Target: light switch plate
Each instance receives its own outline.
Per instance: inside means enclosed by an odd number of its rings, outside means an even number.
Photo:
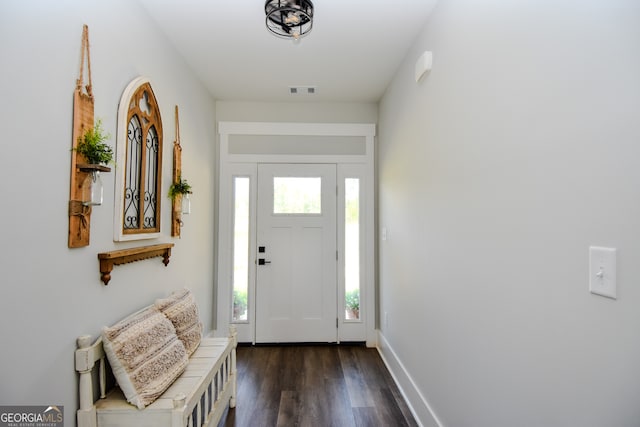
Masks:
[[[616,271],[616,248],[593,247],[593,246],[589,248],[589,289],[591,293],[615,299],[617,298]]]

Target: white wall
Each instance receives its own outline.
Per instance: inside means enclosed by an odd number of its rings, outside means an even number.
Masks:
[[[388,239],[380,245],[380,280],[383,352],[392,362],[424,425],[437,425],[424,404],[428,402],[443,426],[637,426],[640,420],[640,226],[640,3],[634,0],[578,1],[442,0],[435,9],[381,101],[379,127],[380,227],[387,227]],[[588,293],[588,248],[591,244],[618,248],[618,300],[602,298]],[[413,80],[413,65],[423,50],[434,51],[433,70],[417,85]]]
[[[195,292],[207,332],[212,327],[214,238],[215,103],[138,3],[125,0],[52,2],[11,0],[0,2],[0,127],[2,134],[0,172],[3,201],[1,210],[2,238],[0,305],[0,335],[3,339],[0,354],[0,404],[64,404],[67,425],[75,425],[77,379],[74,370],[75,337],[84,334],[98,335],[100,329],[177,288],[188,286]],[[117,107],[123,90],[132,79],[142,74],[149,77],[161,108],[164,130],[162,235],[159,239],[116,244],[112,240],[114,173],[104,175],[105,203],[94,209],[91,219],[91,245],[73,250],[67,247],[71,133],[73,92],[78,74],[83,23],[89,24],[96,117],[102,118],[105,129],[114,136],[110,142],[115,145]],[[165,195],[171,180],[172,150],[175,132],[174,105],[180,107],[180,125],[183,150],[183,175],[193,185],[192,214],[185,218],[181,239],[170,238],[170,204]],[[170,264],[164,268],[160,258],[115,267],[108,287],[101,283],[96,253],[127,247],[163,242],[175,242]]]
[[[217,120],[222,121],[269,122],[298,122],[321,123],[377,123],[377,103],[324,103],[302,102],[259,102],[225,101],[220,100],[216,102]]]

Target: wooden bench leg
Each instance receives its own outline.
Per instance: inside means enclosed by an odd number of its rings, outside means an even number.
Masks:
[[[232,340],[231,363],[231,368],[230,379],[232,387],[232,392],[229,403],[230,408],[236,408],[237,382],[236,356],[237,340],[237,331],[235,326],[230,326],[230,339]]]

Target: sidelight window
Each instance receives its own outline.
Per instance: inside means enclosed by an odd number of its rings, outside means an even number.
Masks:
[[[345,222],[344,226],[345,256],[345,318],[348,320],[360,320],[360,228],[361,224],[360,215],[360,180],[357,178],[347,178],[345,181]]]
[[[232,322],[244,322],[248,321],[248,281],[249,275],[250,209],[250,177],[234,177],[233,182],[233,219],[234,223],[233,228],[233,285]]]

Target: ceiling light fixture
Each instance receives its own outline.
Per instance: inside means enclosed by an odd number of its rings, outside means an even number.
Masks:
[[[295,41],[306,35],[312,30],[314,7],[311,0],[267,0],[265,3],[266,25],[268,30],[277,36],[285,38],[291,38]]]

